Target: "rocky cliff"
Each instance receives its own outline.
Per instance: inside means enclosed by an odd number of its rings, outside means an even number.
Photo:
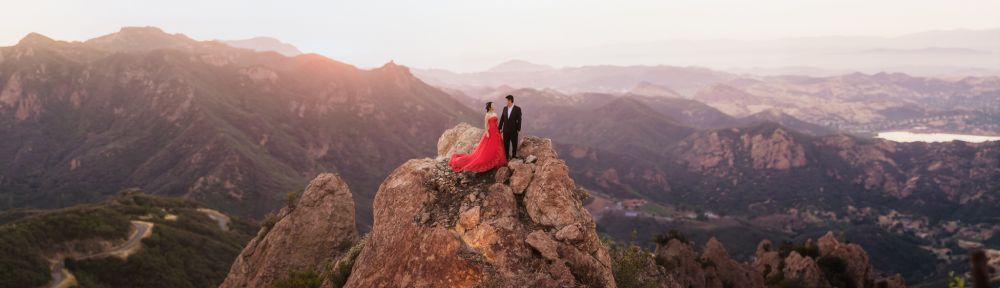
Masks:
[[[449,153],[469,152],[482,130],[465,125],[460,125],[444,133],[438,144],[440,154],[437,159],[418,159],[409,161],[395,170],[380,187],[374,202],[374,226],[347,282],[345,287],[382,287],[389,286],[412,287],[468,287],[475,286],[498,287],[558,287],[562,286],[615,287],[609,255],[595,233],[595,222],[580,203],[587,195],[570,180],[566,164],[557,157],[550,140],[527,136],[523,138],[519,153],[526,159],[512,161],[508,166],[482,174],[454,173],[445,165]]]
[[[482,130],[464,124],[446,131],[439,140],[439,157],[410,160],[393,171],[380,187],[374,201],[374,224],[370,233],[358,243],[351,194],[341,179],[331,174],[320,175],[309,185],[298,204],[282,209],[273,228],[265,227],[246,247],[233,265],[223,287],[254,287],[269,286],[299,272],[313,272],[299,275],[331,287],[615,287],[610,255],[595,231],[595,221],[580,202],[588,195],[570,179],[566,163],[558,158],[550,140],[524,136],[518,153],[526,158],[486,173],[455,173],[448,168],[446,155],[471,151]]]
[[[309,183],[298,202],[281,209],[272,227],[265,225],[236,258],[225,281],[220,287],[269,287],[275,281],[286,277],[292,272],[325,270],[327,265],[334,263],[358,240],[358,234],[355,228],[355,210],[351,193],[343,180],[335,174],[321,174]]]
[[[222,287],[247,287],[270,286],[302,271],[315,273],[304,277],[326,287],[616,287],[619,270],[638,269],[631,274],[622,274],[625,283],[648,283],[660,287],[867,287],[883,283],[891,287],[906,287],[899,275],[888,278],[876,276],[867,253],[857,244],[842,243],[831,232],[817,241],[810,240],[799,246],[788,243],[776,248],[767,240],[759,244],[752,263],[734,260],[721,242],[712,238],[697,252],[695,244],[678,235],[658,240],[654,253],[640,251],[629,260],[616,249],[613,256],[598,237],[594,220],[581,203],[588,195],[570,179],[566,163],[558,157],[551,140],[529,136],[523,137],[518,153],[524,157],[487,173],[455,173],[446,166],[450,154],[470,152],[483,130],[462,124],[444,132],[438,140],[438,157],[409,160],[391,173],[378,190],[373,204],[374,224],[370,233],[359,241],[354,225],[352,195],[340,178],[332,174],[322,174],[311,183],[297,203],[281,210],[273,227],[264,227],[238,257]]]

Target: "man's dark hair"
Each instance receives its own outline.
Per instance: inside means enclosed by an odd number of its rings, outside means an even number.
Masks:
[[[512,102],[514,101],[514,97],[511,95],[507,95],[505,98],[510,101]]]

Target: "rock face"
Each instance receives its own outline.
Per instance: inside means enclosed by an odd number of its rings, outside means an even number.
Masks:
[[[698,287],[764,287],[764,278],[751,265],[738,262],[730,258],[721,242],[712,237],[706,244],[702,256],[698,257],[692,244],[683,242],[677,239],[670,240],[666,245],[657,247],[655,253],[658,261],[666,267],[667,274],[672,278],[660,279],[661,286]]]
[[[722,243],[713,238],[705,244],[703,253],[700,257],[696,254],[694,244],[671,238],[666,244],[657,245],[655,252],[656,262],[660,273],[654,276],[659,287],[859,287],[882,287],[873,285],[877,283],[884,283],[890,287],[907,287],[899,274],[879,279],[873,278],[872,267],[864,250],[856,244],[842,244],[829,232],[816,243],[808,239],[803,245],[793,248],[783,245],[779,250],[768,240],[764,240],[757,246],[754,263],[741,263],[730,258]]]
[[[858,244],[843,244],[833,234],[829,232],[814,243],[811,239],[806,241],[800,248],[812,253],[800,254],[798,250],[785,250],[779,251],[766,239],[759,244],[755,254],[754,269],[761,273],[767,281],[776,280],[797,287],[870,287],[874,284],[883,283],[888,286],[873,286],[877,287],[907,287],[900,273],[889,277],[875,278],[867,253]]]
[[[359,238],[355,226],[355,210],[352,195],[344,181],[336,174],[322,174],[311,181],[296,205],[284,208],[280,211],[274,224],[270,229],[264,227],[239,255],[231,268],[228,276],[220,287],[268,287],[276,280],[286,277],[293,271],[321,271],[329,263],[334,263]]]
[[[785,266],[783,270],[784,276],[787,279],[797,280],[800,283],[810,283],[806,285],[816,283],[820,283],[821,272],[817,264],[810,258],[802,256],[797,251],[793,251],[784,259]]]
[[[467,153],[473,150],[478,143],[479,137],[485,132],[481,129],[475,128],[465,123],[459,123],[456,127],[446,130],[438,140],[437,149],[437,155],[445,157],[449,157],[453,154],[458,153]]]
[[[849,278],[851,278],[856,287],[865,287],[865,283],[873,278],[873,270],[867,254],[860,245],[854,244],[843,244],[838,241],[831,231],[826,234],[817,241],[819,249],[820,257],[833,257],[841,259],[845,264],[845,272]]]
[[[722,282],[724,287],[764,287],[764,278],[749,265],[735,261],[729,255],[721,242],[713,237],[706,243],[702,257],[703,259],[712,264],[709,268],[714,268],[715,273]]]
[[[558,159],[550,140],[523,136],[518,155],[534,157],[534,163],[515,164],[508,184],[502,181],[508,177],[497,177],[493,171],[474,175],[454,173],[447,166],[445,157],[454,153],[467,153],[483,131],[467,125],[460,125],[444,133],[438,143],[439,159],[416,159],[407,162],[395,170],[380,187],[374,201],[374,225],[346,283],[346,287],[558,287],[574,286],[595,287],[615,287],[609,254],[595,233],[595,222],[581,204],[583,194],[569,177],[565,163]],[[513,186],[515,179],[525,179],[524,193],[519,195]],[[527,172],[529,177],[517,176]]]

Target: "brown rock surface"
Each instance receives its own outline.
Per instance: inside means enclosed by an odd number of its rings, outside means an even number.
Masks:
[[[608,252],[596,235],[594,221],[581,204],[581,193],[569,177],[565,163],[557,157],[550,140],[527,136],[522,138],[519,156],[534,156],[538,160],[519,169],[530,172],[523,197],[515,195],[511,187],[497,181],[496,172],[468,174],[453,173],[447,166],[444,158],[411,160],[396,169],[381,186],[374,200],[374,226],[357,260],[345,287],[465,287],[484,286],[507,287],[558,287],[562,286],[615,287]],[[478,141],[480,133],[469,132],[477,129],[467,125],[459,125],[445,133],[438,142],[440,155],[467,152],[465,143]],[[556,241],[557,231],[571,225],[579,229],[575,234],[570,227],[562,236],[573,241]],[[512,168],[515,176],[519,168]]]
[[[873,279],[873,271],[867,254],[860,245],[854,244],[843,244],[838,241],[831,231],[818,240],[819,253],[821,257],[836,257],[842,259],[846,265],[846,272],[850,278],[854,281],[855,287],[864,287],[865,282]]]
[[[724,286],[731,287],[764,287],[764,279],[758,272],[746,264],[738,262],[732,259],[727,252],[721,242],[713,237],[706,243],[702,258],[714,264],[714,269]]]
[[[473,127],[465,123],[460,123],[456,127],[446,130],[439,139],[437,146],[437,156],[449,157],[453,154],[460,153],[468,153],[472,151],[478,143],[480,137],[484,132],[484,130]]]
[[[667,269],[667,273],[682,287],[709,287],[708,283],[718,279],[707,280],[705,271],[695,252],[693,246],[687,243],[684,243],[676,239],[672,239],[664,246],[658,246],[655,252],[656,256],[661,260]],[[721,283],[713,283],[712,287],[721,287]]]
[[[818,287],[821,280],[822,273],[813,259],[802,256],[797,252],[793,251],[785,258],[784,277],[787,279],[795,280],[809,287]]]
[[[286,277],[290,271],[319,271],[324,268],[325,264],[335,262],[358,238],[355,223],[354,203],[352,195],[344,181],[336,175],[327,173],[319,175],[311,181],[294,208],[288,207],[281,210],[274,225],[270,229],[264,228],[248,244],[234,262],[227,277],[220,287],[269,287],[273,281]]]
[[[779,274],[778,271],[781,264],[782,260],[778,251],[776,251],[771,241],[765,239],[759,243],[755,252],[755,260],[752,267],[760,273],[766,279],[771,276]]]

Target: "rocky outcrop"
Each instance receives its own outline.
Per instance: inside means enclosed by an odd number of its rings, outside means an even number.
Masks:
[[[496,175],[497,171],[475,174],[452,172],[445,163],[449,154],[468,152],[483,131],[467,125],[459,125],[445,133],[438,142],[439,158],[410,160],[395,170],[384,182],[376,195],[374,205],[374,225],[347,281],[346,287],[578,287],[615,287],[609,255],[595,233],[595,222],[581,204],[584,194],[569,177],[565,163],[557,157],[550,140],[533,137],[523,137],[519,151],[526,161],[512,161],[510,175]]]
[[[784,267],[783,271],[785,279],[792,280],[810,287],[817,287],[820,282],[821,284],[821,272],[817,264],[810,258],[802,256],[797,251],[792,251],[784,260]]]
[[[845,265],[845,274],[856,284],[852,287],[865,287],[865,283],[873,279],[873,269],[869,261],[868,255],[859,244],[845,244],[839,242],[832,232],[829,232],[817,241],[819,249],[820,258],[825,257],[830,257],[842,260]]]
[[[709,268],[714,268],[714,272],[723,284],[724,287],[764,287],[764,278],[749,265],[735,261],[729,255],[721,242],[713,237],[706,243],[702,257],[706,261],[711,264]]]
[[[449,157],[454,154],[459,153],[467,153],[474,149],[484,131],[481,129],[474,128],[466,123],[459,123],[456,127],[446,130],[439,139],[437,145],[437,155],[445,157]]]
[[[772,246],[770,241],[764,240],[758,246],[753,267],[765,277],[769,283],[783,283],[797,287],[870,287],[874,284],[887,285],[874,287],[907,287],[904,280],[899,273],[882,279],[875,276],[867,254],[860,245],[842,243],[829,231],[817,241],[807,240],[800,246],[791,245],[787,243],[782,245],[780,251]]]
[[[355,211],[352,195],[344,181],[336,174],[322,174],[311,181],[295,205],[283,208],[279,213],[272,227],[263,227],[258,234],[243,250],[234,262],[227,277],[221,287],[269,287],[274,281],[287,277],[290,272],[321,271],[330,263],[335,263],[358,239],[358,234],[355,228]]]
[[[752,267],[760,273],[766,279],[781,273],[780,269],[782,260],[780,254],[775,248],[770,240],[765,239],[759,243],[755,251],[755,260],[752,264]]]
[[[795,167],[800,167],[806,165],[806,159],[803,146],[794,140],[785,129],[776,129],[769,135],[763,134],[759,134],[751,136],[744,134],[742,138],[744,147],[750,147],[750,155],[754,169],[763,169],[786,170]]]
[[[873,278],[872,267],[864,250],[856,244],[842,244],[830,233],[829,233],[818,241],[807,240],[804,244],[797,246],[786,243],[777,248],[768,240],[761,241],[755,250],[753,263],[742,263],[731,258],[722,243],[713,238],[706,242],[701,256],[696,255],[694,244],[676,238],[656,246],[655,255],[657,267],[648,269],[647,273],[653,276],[660,287],[859,287],[871,287],[877,283],[884,283],[890,287],[907,287],[899,274],[884,278]]]
[[[706,244],[702,256],[698,257],[692,244],[683,242],[677,239],[670,240],[666,245],[658,246],[655,252],[658,261],[665,269],[671,279],[660,279],[662,286],[697,287],[764,287],[764,278],[751,265],[734,261],[728,254],[721,242],[712,237]],[[675,281],[677,285],[669,282]]]

